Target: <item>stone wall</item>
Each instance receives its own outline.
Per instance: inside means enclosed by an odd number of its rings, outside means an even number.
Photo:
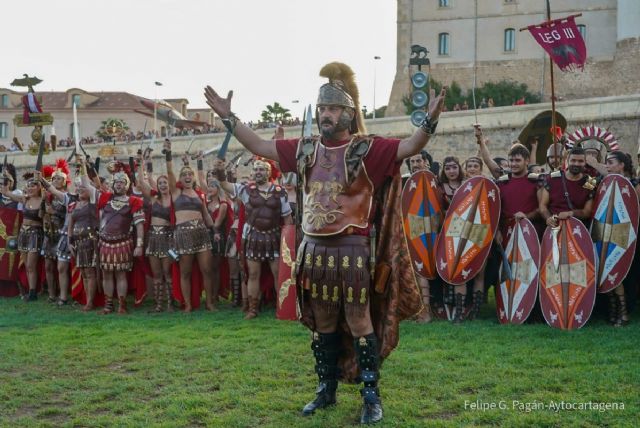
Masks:
[[[640,94],[633,95],[607,97],[558,102],[557,109],[568,121],[568,131],[573,132],[577,127],[593,124],[610,129],[617,137],[623,150],[633,154],[637,153],[640,136]],[[512,143],[531,119],[541,112],[551,108],[550,103],[500,107],[477,110],[477,121],[483,125],[485,134],[491,141],[489,148],[494,155],[505,154]],[[441,116],[437,134],[426,147],[436,160],[442,160],[445,156],[453,154],[462,159],[475,154],[477,149],[472,126],[476,121],[474,111],[445,112]],[[399,116],[366,121],[367,131],[381,136],[402,138],[410,135],[416,130],[411,124],[408,116]],[[224,133],[196,136],[190,151],[203,150],[222,144]],[[14,163],[18,169],[23,171],[33,167],[35,163],[35,156],[25,153],[7,153],[8,161]],[[180,165],[180,155],[186,151],[192,139],[188,137],[173,138],[174,165]],[[160,140],[156,144],[153,170],[157,173],[165,171],[164,161],[160,152],[162,144]],[[126,160],[130,154],[134,155],[140,146],[139,144],[121,144],[117,146],[122,152],[118,157]],[[53,163],[57,157],[69,157],[71,149],[60,149],[56,152],[45,156],[45,162]],[[298,138],[301,134],[301,127],[290,127],[285,129],[286,138]],[[245,149],[233,138],[230,145],[228,158]],[[102,146],[95,145],[85,148],[94,159]],[[263,130],[258,133],[265,139],[271,138],[273,130]],[[240,176],[249,174],[249,167],[241,167]],[[208,165],[213,161],[213,155],[205,159]],[[246,154],[243,161],[250,157]],[[102,164],[107,163],[103,157]]]

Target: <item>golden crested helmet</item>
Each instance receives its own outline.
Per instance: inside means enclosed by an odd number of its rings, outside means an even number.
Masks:
[[[272,167],[271,169],[271,164],[266,161],[262,159],[257,159],[253,161],[253,166],[252,164],[253,169],[255,169],[259,167],[261,167],[265,169],[267,173],[267,178],[271,177]]]
[[[317,102],[317,106],[337,106],[344,107],[349,113],[353,112],[353,117],[349,125],[349,131],[353,134],[366,134],[366,130],[359,102],[359,91],[354,78],[354,73],[348,65],[338,62],[332,62],[324,66],[320,71],[320,76],[329,79],[329,82],[324,84],[320,87]],[[319,126],[319,116],[316,112],[316,120]]]
[[[113,174],[112,182],[112,186],[117,181],[121,181],[125,182],[125,190],[128,190],[130,185],[130,181],[129,177],[126,172],[122,171],[118,171]]]

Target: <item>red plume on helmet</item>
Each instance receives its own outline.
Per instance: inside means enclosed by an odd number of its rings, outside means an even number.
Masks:
[[[275,182],[281,175],[281,173],[277,166],[277,163],[273,160],[257,156],[256,155],[254,162],[262,162],[268,164],[270,172],[269,180],[273,182]]]
[[[69,185],[71,181],[70,176],[70,170],[68,164],[66,160],[62,158],[58,158],[56,162],[52,175],[60,174],[60,175],[64,176],[66,184]]]
[[[44,179],[50,180],[55,170],[54,166],[50,165],[43,165],[41,172]]]

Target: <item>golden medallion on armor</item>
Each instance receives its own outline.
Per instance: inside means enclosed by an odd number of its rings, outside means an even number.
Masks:
[[[312,265],[312,255],[308,253],[307,253],[305,257],[305,266],[311,267]]]
[[[318,296],[317,288],[317,284],[315,283],[313,283],[312,286],[312,298],[317,298]]]
[[[356,262],[356,266],[361,269],[362,269],[364,265],[363,262],[363,258],[360,256],[358,256]]]
[[[330,256],[328,257],[327,266],[330,268],[334,268],[335,266],[335,258],[334,256]]]
[[[315,266],[318,267],[322,267],[322,257],[323,256],[319,255],[317,257],[316,255]]]
[[[327,285],[323,285],[322,288],[322,300],[327,301],[329,297],[328,292],[328,287]]]

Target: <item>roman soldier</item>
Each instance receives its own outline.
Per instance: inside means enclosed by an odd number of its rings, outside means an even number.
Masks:
[[[400,195],[401,178],[399,172],[402,160],[421,151],[434,131],[444,99],[444,89],[438,98],[432,93],[429,111],[420,128],[410,137],[402,141],[366,135],[353,72],[345,63],[330,63],[319,73],[330,80],[320,88],[315,119],[322,136],[288,140],[263,140],[231,112],[231,92],[227,98],[221,98],[210,86],[205,89],[207,101],[243,145],[253,153],[278,161],[283,172],[297,172],[303,190],[301,226],[303,233],[296,264],[300,269],[298,296],[301,307],[302,322],[313,331],[312,349],[316,360],[316,371],[320,380],[315,399],[302,408],[303,415],[311,415],[317,410],[335,404],[338,378],[364,382],[361,392],[364,401],[360,421],[366,424],[382,420],[382,408],[378,386],[380,362],[397,345],[399,321],[418,312],[421,306],[420,295],[415,283],[405,242],[402,238]],[[344,364],[341,371],[338,367],[339,359]]]
[[[569,153],[567,160],[569,168],[565,171],[555,171],[550,174],[540,195],[539,206],[540,213],[548,226],[558,227],[558,220],[566,219],[573,216],[587,223],[592,215],[594,191],[597,180],[585,174],[586,156],[584,149],[575,146]]]
[[[286,190],[273,182],[274,172],[272,164],[264,159],[255,159],[253,163],[253,182],[246,184],[237,183],[233,184],[226,182],[226,175],[224,169],[224,163],[220,160],[216,161],[215,166],[220,184],[225,191],[238,198],[243,204],[245,208],[245,221],[242,237],[243,253],[246,259],[248,271],[248,309],[245,319],[251,319],[257,317],[260,298],[260,278],[263,261],[268,262],[274,278],[278,279],[281,228],[281,224],[292,224],[291,215],[292,211],[287,199]]]
[[[114,289],[116,290],[119,304],[118,313],[122,314],[126,313],[126,297],[128,289],[127,273],[132,270],[134,257],[139,257],[143,255],[144,241],[144,216],[142,199],[128,195],[131,181],[123,163],[115,160],[107,168],[112,174],[112,192],[102,192],[97,190],[86,175],[81,176],[84,184],[96,193],[90,200],[96,200],[100,215],[99,238],[99,263],[102,274],[102,284],[106,299],[103,314],[112,313],[114,309],[113,302]],[[134,244],[134,228],[135,230],[135,247]]]

